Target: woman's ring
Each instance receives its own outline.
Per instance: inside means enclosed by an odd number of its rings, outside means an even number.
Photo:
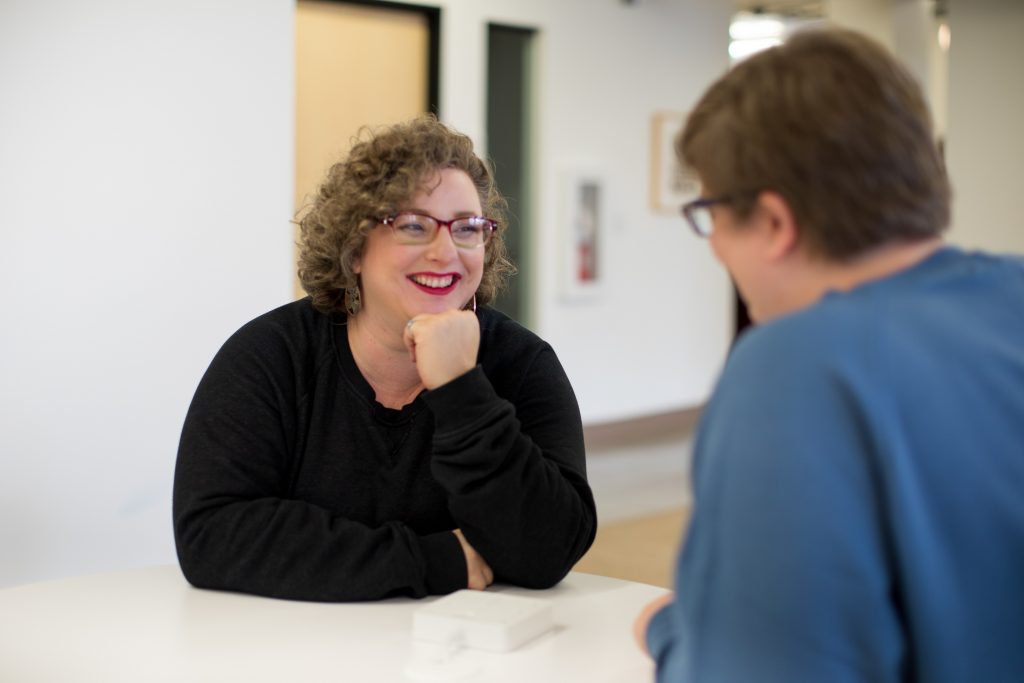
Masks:
[[[415,321],[415,319],[409,319],[406,325],[406,330],[410,332]]]

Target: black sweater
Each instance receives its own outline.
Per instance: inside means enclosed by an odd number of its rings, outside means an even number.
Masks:
[[[180,564],[187,579],[195,586],[240,591],[283,598],[335,601],[446,593],[467,586],[465,558],[452,529],[458,527],[493,569],[497,580],[541,589],[558,583],[590,546],[596,530],[595,505],[587,482],[581,423],[575,396],[552,347],[507,317],[489,308],[478,309],[482,339],[476,368],[396,411],[381,406],[351,357],[344,318],[317,313],[307,298],[278,308],[245,325],[224,344],[200,382],[184,423],[175,473],[173,502],[174,532]]]

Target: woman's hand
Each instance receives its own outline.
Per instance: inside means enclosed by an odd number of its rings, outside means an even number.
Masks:
[[[418,371],[422,384],[430,391],[456,378],[472,369],[476,364],[480,341],[479,321],[473,311],[452,310],[437,314],[422,314],[411,319],[404,330],[403,340]]]
[[[493,571],[487,563],[466,540],[460,529],[455,529],[453,532],[459,541],[466,559],[468,580],[468,589],[483,590],[494,581]]]
[[[635,620],[633,630],[635,640],[642,651],[649,654],[647,649],[646,636],[648,625],[654,614],[673,601],[675,597],[675,593],[668,593],[652,601],[645,606],[638,615]]]

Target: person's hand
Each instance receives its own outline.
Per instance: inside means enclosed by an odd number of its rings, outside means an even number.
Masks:
[[[494,574],[490,567],[483,558],[467,541],[459,528],[452,531],[459,541],[466,559],[468,580],[468,588],[476,590],[483,590],[494,581]]]
[[[675,593],[668,593],[652,601],[643,608],[634,621],[633,629],[634,637],[638,645],[643,652],[649,654],[646,642],[646,635],[649,623],[655,613],[673,601],[675,597]]]
[[[452,310],[437,314],[422,314],[411,319],[404,330],[403,340],[418,371],[422,384],[430,391],[456,378],[472,369],[476,364],[480,341],[479,321],[473,311]]]

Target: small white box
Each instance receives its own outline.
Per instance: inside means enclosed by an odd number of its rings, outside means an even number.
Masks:
[[[449,647],[465,647],[498,652],[511,651],[553,627],[551,606],[548,602],[535,598],[463,589],[441,598],[415,611],[412,637],[416,640],[445,644]]]

